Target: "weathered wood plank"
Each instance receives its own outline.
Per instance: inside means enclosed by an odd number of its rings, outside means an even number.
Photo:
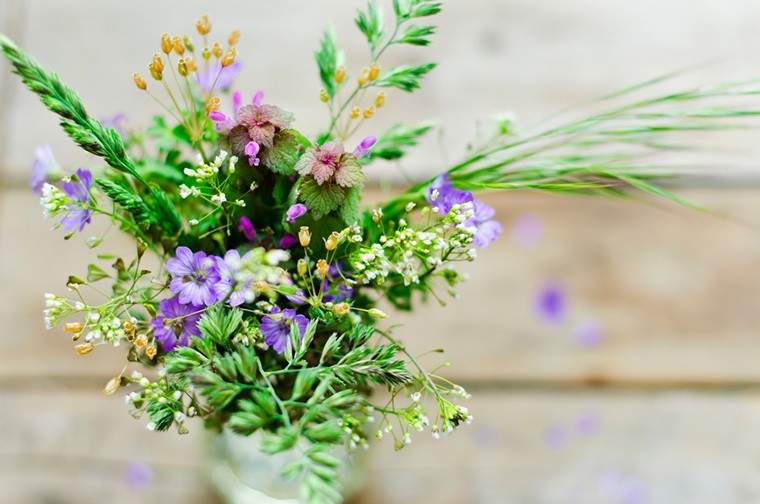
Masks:
[[[615,202],[525,194],[512,194],[491,199],[508,230],[502,240],[483,252],[476,262],[462,267],[472,278],[462,286],[460,299],[451,301],[445,310],[432,301],[413,315],[394,315],[390,323],[401,323],[398,333],[416,352],[442,347],[453,364],[448,374],[463,380],[613,380],[651,382],[760,380],[760,349],[754,329],[760,322],[756,301],[760,296],[760,285],[752,273],[760,257],[760,241],[753,228],[684,208],[663,209],[630,202]],[[0,343],[0,378],[18,381],[33,376],[95,377],[103,381],[121,368],[119,351],[98,351],[85,358],[76,358],[64,332],[45,332],[41,318],[43,291],[62,292],[68,273],[82,273],[94,254],[77,238],[64,243],[59,232],[50,232],[33,198],[24,191],[12,191],[0,200],[0,326],[6,328]],[[690,190],[685,196],[717,211],[736,216],[758,225],[757,193],[750,191],[711,192]],[[563,285],[568,294],[567,318],[560,324],[549,324],[537,318],[533,300],[543,284],[554,281]],[[517,215],[532,214],[542,221],[543,237],[534,248],[520,247],[508,231]],[[607,336],[595,346],[583,346],[574,334],[578,325],[597,320]],[[103,251],[131,253],[128,239],[120,238],[105,245]]]
[[[756,394],[707,395],[686,393],[632,394],[584,393],[580,394],[530,393],[502,394],[481,392],[468,403],[476,422],[443,440],[432,440],[428,434],[416,434],[411,445],[399,453],[393,451],[390,440],[384,440],[371,452],[369,486],[359,502],[367,504],[424,502],[498,504],[509,502],[553,504],[570,502],[597,503],[628,502],[712,504],[716,502],[756,502],[760,497],[760,481],[756,476],[757,457],[753,450],[758,438],[754,430],[736,427],[760,422],[760,403]],[[33,503],[209,502],[209,491],[201,470],[202,436],[197,425],[189,437],[147,432],[124,412],[118,398],[102,398],[96,390],[72,392],[56,388],[38,393],[0,392],[3,409],[0,421],[0,502]],[[127,462],[149,463],[155,473],[152,483],[140,491],[132,490],[122,479]]]

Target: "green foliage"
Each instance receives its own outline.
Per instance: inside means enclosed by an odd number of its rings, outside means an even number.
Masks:
[[[431,16],[439,13],[442,9],[442,3],[437,1],[423,0],[393,0],[394,11],[398,19],[409,20],[415,18]]]
[[[368,162],[375,159],[395,160],[403,157],[408,149],[417,145],[421,137],[433,129],[434,125],[427,123],[423,123],[416,125],[407,125],[399,123],[391,127],[378,138],[377,142],[365,158]]]
[[[324,32],[319,49],[314,55],[318,67],[321,80],[324,88],[330,97],[334,96],[337,89],[334,77],[341,58],[341,54],[338,48],[334,29],[330,28]]]
[[[345,199],[346,195],[346,190],[342,187],[333,183],[326,183],[319,185],[312,177],[304,179],[300,187],[300,195],[301,199],[310,210],[315,218],[319,218],[339,208]]]
[[[361,201],[361,188],[357,187],[353,187],[346,190],[345,198],[339,209],[339,215],[340,217],[346,225],[351,225],[357,221],[360,199]]]
[[[279,132],[275,137],[273,147],[264,151],[262,159],[263,163],[272,171],[279,174],[289,176],[295,175],[294,165],[306,148],[310,146],[309,140],[296,130],[292,129],[287,129]]]
[[[242,320],[242,311],[236,308],[231,309],[227,309],[220,303],[208,309],[204,314],[198,324],[198,326],[204,338],[208,339],[219,345],[224,345],[228,343],[230,339],[238,329]]]
[[[430,25],[424,26],[414,26],[414,25],[407,28],[398,40],[398,43],[420,46],[428,46],[431,42],[430,38],[435,32],[435,27]]]
[[[374,84],[379,87],[392,87],[400,89],[407,92],[411,92],[420,88],[420,82],[423,77],[437,66],[434,62],[414,66],[406,65],[399,66],[381,75],[379,79]]]
[[[367,11],[358,10],[355,22],[360,31],[365,35],[372,53],[376,51],[383,36],[383,19],[382,10],[378,8],[375,0],[370,0],[367,4]]]
[[[140,195],[135,193],[132,189],[125,186],[119,183],[108,179],[99,178],[95,181],[98,186],[112,201],[120,206],[124,211],[130,215],[136,224],[147,227],[151,225],[156,225],[160,223],[158,216],[148,206]]]

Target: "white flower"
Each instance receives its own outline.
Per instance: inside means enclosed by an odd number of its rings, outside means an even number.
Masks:
[[[190,219],[189,222],[190,225],[194,226],[199,224],[199,220],[197,219]]]
[[[219,193],[211,197],[212,202],[220,206],[227,201],[225,193]]]
[[[421,393],[419,392],[415,392],[410,395],[410,399],[414,402],[419,402],[421,399]]]

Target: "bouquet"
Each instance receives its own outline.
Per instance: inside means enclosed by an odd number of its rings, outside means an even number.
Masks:
[[[435,63],[383,67],[386,51],[429,45],[436,29],[429,20],[442,10],[440,1],[394,0],[385,23],[382,9],[373,1],[357,13],[356,24],[369,45],[365,66],[351,74],[332,30],[326,31],[315,56],[322,88],[313,94],[324,103],[327,117],[323,131],[301,132],[285,104],[269,104],[263,91],[247,94],[232,90],[241,65],[238,55],[239,30],[218,41],[206,15],[195,24],[195,36],[162,35],[145,75],[134,73],[134,86],[162,110],[144,130],[128,130],[93,119],[77,94],[2,35],[0,46],[23,82],[57,115],[66,134],[101,163],[94,169],[63,170],[45,148],[38,151],[31,185],[40,193],[44,213],[69,239],[84,232],[93,219],[107,219],[135,240],[135,256],[124,258],[103,254],[82,273],[68,277],[68,295],[46,294],[45,322],[48,328],[62,325],[83,357],[105,345],[125,347],[125,367],[104,386],[106,395],[124,389],[129,410],[152,430],[187,433],[198,418],[206,429],[244,434],[262,433],[261,450],[269,455],[293,450],[299,456],[282,469],[308,502],[341,502],[340,451],[367,447],[370,438],[390,438],[398,450],[411,443],[412,433],[427,431],[437,439],[472,421],[465,389],[445,378],[431,354],[411,355],[386,322],[388,308],[409,310],[428,297],[443,302],[465,278],[459,267],[499,237],[503,226],[494,219],[494,210],[475,196],[478,191],[532,190],[616,196],[638,191],[681,202],[654,181],[675,175],[657,156],[684,147],[669,140],[678,133],[736,128],[733,120],[758,114],[734,102],[759,93],[755,82],[741,82],[629,99],[663,80],[656,79],[601,100],[607,109],[527,133],[517,132],[511,118],[495,118],[489,135],[472,143],[460,162],[372,207],[362,208],[362,192],[374,163],[402,158],[433,126],[399,124],[383,132],[372,131],[372,118],[383,112],[391,92],[416,92]],[[103,235],[86,239],[92,250],[102,246]]]

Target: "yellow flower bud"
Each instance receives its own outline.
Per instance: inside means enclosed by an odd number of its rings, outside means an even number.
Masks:
[[[210,21],[208,15],[203,15],[195,24],[197,32],[201,35],[206,35],[211,32],[212,26]]]
[[[361,113],[361,108],[357,106],[356,106],[351,109],[350,116],[351,119],[356,119],[360,117]]]
[[[196,63],[193,57],[189,56],[185,59],[185,60],[187,67],[188,73],[192,73],[196,72],[198,68]]]
[[[134,345],[137,349],[141,349],[147,345],[147,336],[144,334],[140,334],[135,338]]]
[[[241,34],[239,30],[234,30],[230,35],[228,39],[228,43],[231,47],[235,45],[239,42]]]
[[[69,333],[73,334],[80,333],[84,328],[83,324],[80,322],[74,322],[70,323],[66,323],[64,326],[64,330]]]
[[[326,90],[325,89],[321,89],[320,92],[320,101],[324,102],[322,103],[327,103],[329,100],[329,96]]]
[[[340,235],[338,232],[333,231],[325,241],[325,246],[326,250],[331,251],[336,249],[339,243]]]
[[[221,102],[220,98],[216,96],[211,96],[206,103],[205,108],[205,112],[209,113],[216,110],[220,107]]]
[[[300,276],[303,277],[306,275],[308,268],[308,262],[304,259],[302,258],[298,260],[297,265],[297,271]]]
[[[134,73],[133,76],[133,80],[138,89],[142,90],[146,90],[147,88],[147,83],[142,75],[138,73]]]
[[[115,393],[118,389],[120,385],[121,380],[121,376],[117,376],[110,379],[105,386],[103,390],[104,394],[109,396]]]
[[[336,304],[332,307],[332,311],[337,315],[341,316],[346,314],[349,313],[350,309],[350,305],[344,302]]]
[[[379,319],[383,319],[387,317],[386,313],[378,309],[374,308],[371,309],[367,312],[374,318]]]
[[[180,37],[176,36],[172,38],[172,43],[174,51],[179,55],[183,55],[185,51],[185,47]]]
[[[202,58],[205,60],[209,60],[211,56],[211,52],[209,48],[208,47],[204,47],[204,48],[202,51]]]
[[[212,53],[216,58],[220,58],[223,54],[223,50],[221,46],[218,42],[215,42],[212,47]]]
[[[164,32],[161,36],[161,48],[164,53],[168,55],[172,50],[173,46],[171,38],[169,34]]]
[[[178,71],[181,76],[187,76],[188,74],[188,70],[186,62],[184,58],[180,58],[178,62]]]
[[[369,119],[373,117],[375,113],[375,107],[373,106],[369,106],[371,107],[366,108],[363,113],[363,116],[365,119]]]
[[[270,286],[267,282],[263,281],[257,281],[253,283],[253,285],[254,289],[259,292],[264,293],[268,292],[270,290]]]
[[[382,91],[380,92],[379,92],[375,99],[374,103],[377,108],[381,108],[385,105],[386,97],[385,93]]]
[[[329,265],[326,260],[323,259],[319,259],[316,264],[316,267],[319,273],[319,274],[322,279],[326,278],[327,275],[329,271]]]
[[[301,246],[305,248],[309,246],[311,239],[311,234],[310,230],[308,226],[301,226],[298,233],[299,241]]]
[[[163,60],[160,55],[157,53],[153,56],[152,60],[152,64],[161,72],[165,69]]]
[[[155,344],[151,344],[146,348],[145,353],[145,355],[151,360],[156,356],[157,352],[157,348]]]
[[[379,75],[380,71],[380,69],[378,65],[377,64],[373,64],[370,68],[368,72],[367,77],[369,81],[373,81],[377,79]]]
[[[340,84],[344,82],[346,77],[346,71],[345,67],[341,66],[339,66],[335,74],[335,79],[336,83]]]
[[[236,56],[235,51],[231,50],[230,50],[225,53],[225,54],[221,61],[221,63],[222,67],[226,67],[231,65],[234,63],[235,57]]]
[[[78,355],[82,356],[86,355],[91,352],[94,348],[94,344],[87,342],[89,343],[85,343],[81,344],[75,346],[75,350]]]
[[[152,62],[148,67],[150,73],[153,78],[158,81],[162,80],[162,70],[155,66]]]
[[[183,43],[189,52],[194,52],[194,45],[191,40],[188,36],[184,36],[182,40],[183,40]]]

